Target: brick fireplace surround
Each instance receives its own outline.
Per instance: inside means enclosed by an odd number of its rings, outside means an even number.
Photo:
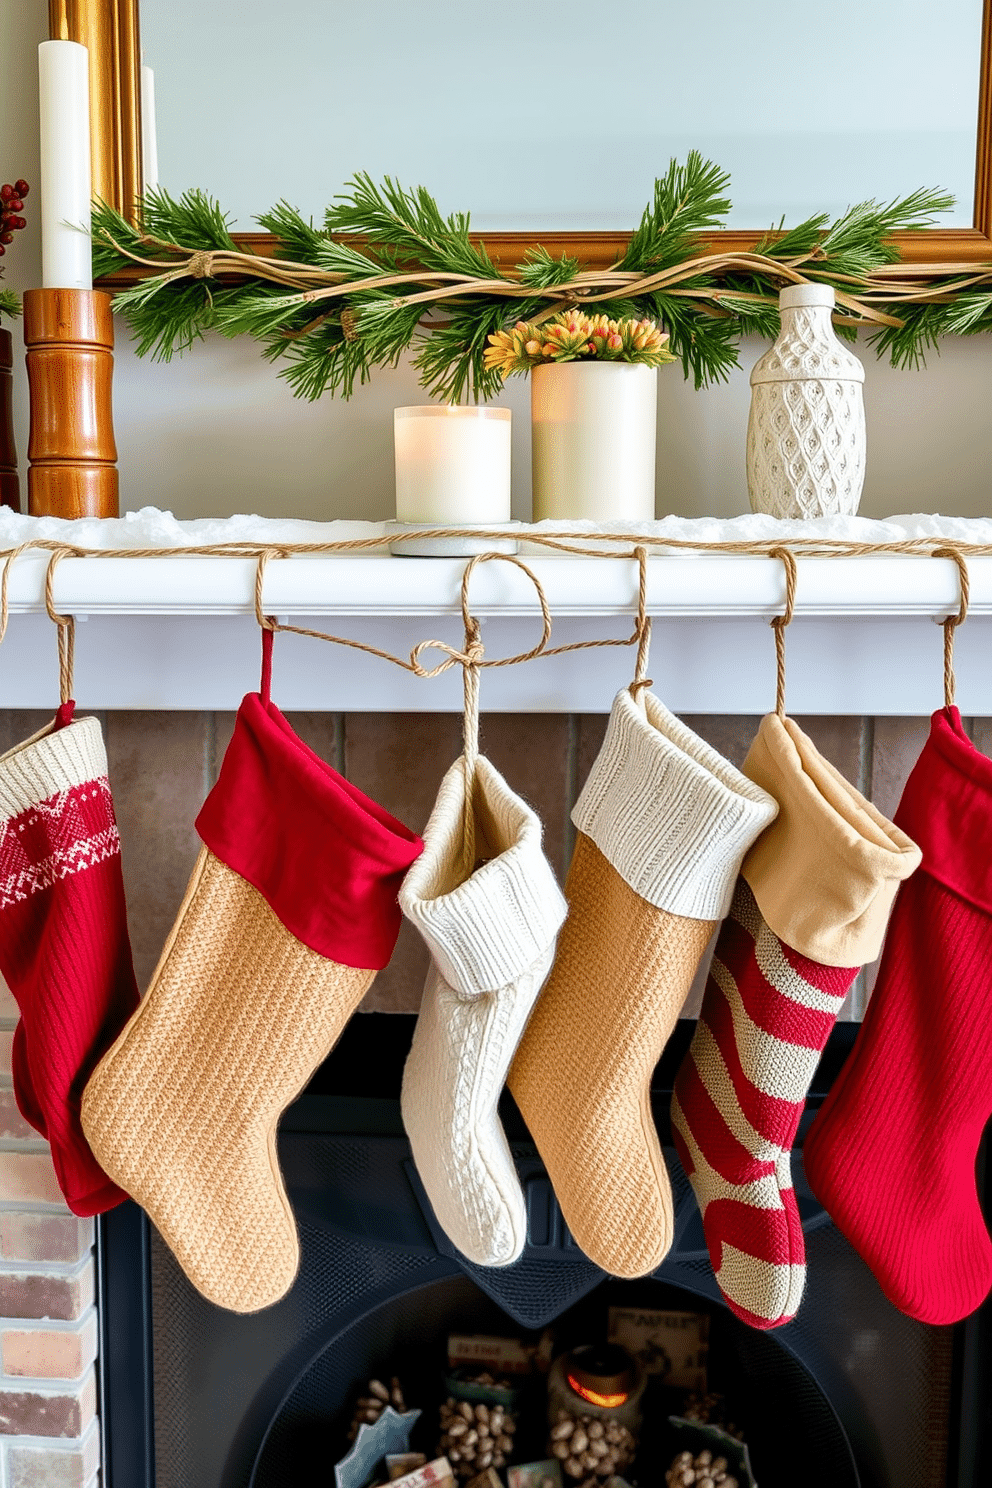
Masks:
[[[96,1311],[94,1307],[94,1223],[74,1218],[61,1202],[46,1145],[18,1114],[11,1089],[10,1046],[18,1009],[4,988],[0,1004],[0,1488],[93,1488],[101,1482]],[[192,821],[215,777],[233,724],[233,714],[113,712],[102,715],[122,844],[130,927],[139,985],[146,985],[182,897],[198,849]],[[459,751],[460,719],[444,714],[338,714],[313,712],[287,715],[306,742],[411,827],[423,829],[442,773]],[[562,875],[572,846],[568,812],[602,739],[605,718],[598,715],[491,715],[483,720],[482,745],[493,761],[542,816],[549,858]],[[888,815],[928,733],[928,719],[799,718],[822,752]],[[377,979],[364,1004],[369,1011],[415,1012],[426,968],[423,946],[405,925],[393,961]],[[735,763],[741,763],[759,720],[751,717],[689,717],[686,721]],[[47,714],[0,711],[0,753],[25,738],[45,722]],[[992,753],[992,719],[965,721],[978,747]],[[846,1016],[858,1016],[870,986],[870,974],[853,989]]]

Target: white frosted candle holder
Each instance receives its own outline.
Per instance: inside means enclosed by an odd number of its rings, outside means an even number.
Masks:
[[[511,411],[505,408],[426,405],[394,409],[396,501],[397,522],[389,530],[467,527],[508,527],[511,522]],[[394,543],[391,550],[412,556],[445,554],[459,556],[504,547],[501,542],[455,537]],[[515,551],[515,541],[506,550]]]

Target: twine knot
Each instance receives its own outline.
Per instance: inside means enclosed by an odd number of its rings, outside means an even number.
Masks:
[[[193,253],[187,262],[187,272],[190,277],[202,279],[213,276],[214,255],[212,251],[199,250]]]

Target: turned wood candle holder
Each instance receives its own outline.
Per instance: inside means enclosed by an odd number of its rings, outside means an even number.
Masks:
[[[11,332],[0,329],[0,504],[20,511],[20,495],[13,425],[12,376],[13,357]]]
[[[112,413],[113,329],[110,294],[100,291],[73,289],[34,289],[24,293],[24,334],[30,394],[28,508],[31,515],[76,518],[85,516],[114,517],[119,515],[118,477]]]

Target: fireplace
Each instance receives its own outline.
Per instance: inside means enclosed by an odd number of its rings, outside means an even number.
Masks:
[[[343,1452],[353,1398],[371,1375],[396,1373],[421,1387],[423,1447],[431,1451],[448,1332],[518,1333],[554,1323],[559,1341],[582,1342],[602,1327],[607,1306],[674,1307],[710,1313],[716,1381],[738,1404],[761,1488],[860,1488],[979,1488],[990,1447],[988,1392],[992,1320],[989,1307],[956,1329],[926,1328],[898,1314],[817,1204],[795,1167],[809,1257],[808,1291],[796,1321],[769,1335],[747,1329],[726,1310],[712,1276],[694,1201],[670,1146],[665,1146],[676,1197],[676,1240],[671,1254],[653,1277],[633,1283],[606,1278],[574,1246],[522,1122],[507,1096],[504,1119],[527,1196],[530,1241],[520,1262],[505,1270],[484,1270],[462,1262],[438,1228],[412,1168],[398,1112],[399,1079],[414,1019],[369,1013],[354,1019],[339,1045],[282,1122],[279,1152],[303,1242],[301,1273],[290,1294],[275,1307],[247,1319],[225,1313],[198,1297],[135,1205],[105,1215],[99,1232],[104,1456],[109,1488],[279,1488],[305,1482],[314,1462],[331,1466]],[[681,1023],[655,1075],[655,1112],[665,1142],[670,1084],[695,1025]],[[805,1127],[837,1072],[857,1029],[842,1023],[835,1029],[811,1092]],[[640,1481],[660,1484],[668,1462],[660,1460]],[[646,1421],[641,1462],[650,1445],[652,1422]]]

